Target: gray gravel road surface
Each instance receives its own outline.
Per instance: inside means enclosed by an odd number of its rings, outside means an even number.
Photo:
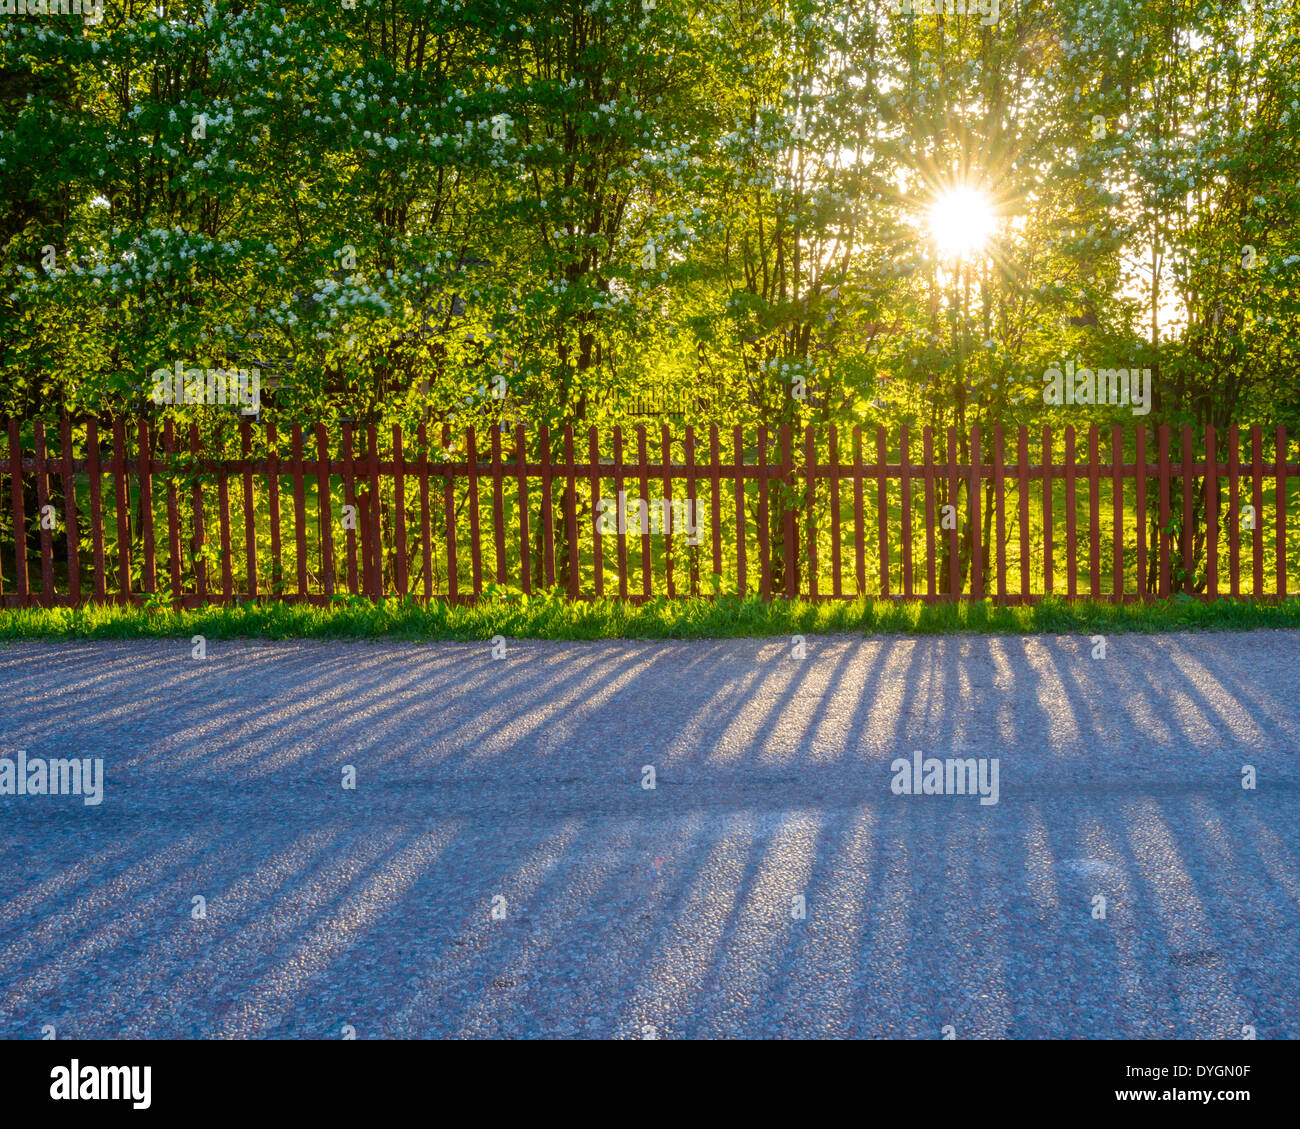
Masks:
[[[800,661],[787,640],[563,643],[513,640],[499,661],[485,644],[216,642],[196,661],[187,641],[10,645],[0,650],[0,758],[103,758],[103,803],[74,796],[0,795],[0,1037],[86,1037],[360,1037],[917,1037],[1083,1037],[1300,1038],[1299,632],[1110,636],[1102,659],[1086,637],[810,638]],[[998,803],[963,794],[899,794],[899,767],[921,757],[998,760]]]

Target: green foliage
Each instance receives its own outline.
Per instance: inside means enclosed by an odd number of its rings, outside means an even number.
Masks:
[[[111,9],[98,27],[74,17],[13,17],[0,28],[0,360],[6,411],[20,415],[143,410],[157,367],[258,366],[270,419],[624,424],[645,419],[643,400],[673,402],[677,423],[1039,422],[1042,370],[1063,361],[1155,368],[1158,420],[1296,422],[1300,409],[1294,381],[1300,225],[1300,28],[1293,5],[1214,6],[1151,0],[1035,5],[986,26],[977,13],[941,19],[820,0],[623,3],[573,0],[377,1],[344,9],[299,1],[253,6],[183,0],[160,9]],[[995,241],[976,260],[940,261],[924,230],[929,203],[959,182],[988,195],[999,214]],[[210,432],[223,409],[168,409]],[[1080,411],[1105,423],[1113,410]]]

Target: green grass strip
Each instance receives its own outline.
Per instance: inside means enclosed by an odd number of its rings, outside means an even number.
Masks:
[[[756,599],[656,600],[637,606],[612,599],[574,603],[554,594],[530,597],[514,594],[468,606],[387,599],[377,604],[357,597],[340,598],[329,607],[274,603],[213,606],[181,611],[114,606],[0,610],[0,640],[121,639],[202,635],[209,639],[260,638],[488,640],[495,636],[565,640],[621,638],[708,638],[786,636],[793,634],[1099,634],[1197,630],[1218,631],[1300,627],[1300,599],[1268,604],[1226,599],[1210,603],[1182,597],[1145,604],[1116,605],[1050,599],[1036,605],[1005,607],[987,601],[931,605],[870,599],[818,604],[777,600],[767,605]]]

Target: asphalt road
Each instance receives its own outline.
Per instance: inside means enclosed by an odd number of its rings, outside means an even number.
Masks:
[[[1299,632],[1110,637],[1100,659],[1087,637],[808,638],[805,658],[793,659],[789,640],[564,643],[511,641],[498,661],[487,644],[210,643],[204,660],[184,641],[11,645],[0,650],[0,758],[103,758],[103,797],[0,795],[0,1036],[39,1038],[47,1024],[61,1037],[400,1037],[754,1037],[1065,1038],[1300,1038]],[[997,803],[969,794],[897,794],[914,754],[998,763]]]

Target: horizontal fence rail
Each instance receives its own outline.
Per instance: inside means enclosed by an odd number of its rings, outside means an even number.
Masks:
[[[633,600],[732,593],[807,599],[878,597],[1028,603],[1052,594],[1123,602],[1164,596],[1284,598],[1291,588],[1288,499],[1300,476],[1281,426],[1266,445],[1261,431],[1124,428],[1005,430],[816,428],[663,430],[496,430],[352,426],[278,429],[245,419],[185,428],[119,419],[75,424],[9,420],[0,476],[0,596],[5,606],[134,603],[184,606],[250,600],[327,602],[345,595],[465,601],[504,593],[558,590],[573,598],[612,596]]]

